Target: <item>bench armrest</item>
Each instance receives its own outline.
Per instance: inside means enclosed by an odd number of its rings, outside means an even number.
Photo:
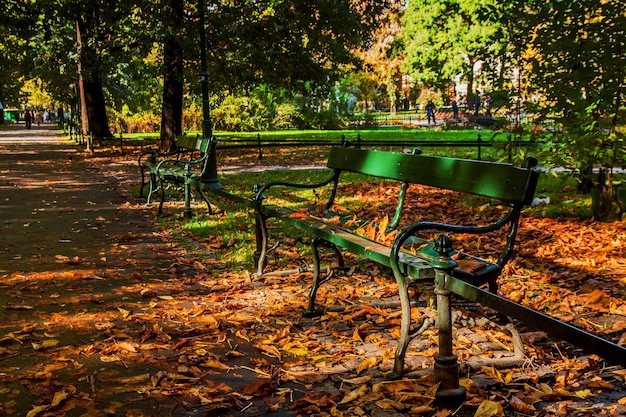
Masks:
[[[335,196],[339,177],[339,172],[335,171],[328,179],[315,183],[300,183],[285,181],[275,181],[269,182],[263,185],[257,184],[255,186],[255,193],[254,202],[256,207],[260,210],[262,207],[262,203],[265,198],[263,193],[268,190],[275,187],[286,187],[300,189],[314,189],[333,184],[333,191],[326,205],[327,207],[331,206]]]
[[[507,226],[509,226],[509,230],[505,246],[496,263],[501,267],[506,263],[511,256],[516,235],[519,216],[521,209],[521,205],[513,205],[506,214],[496,221],[482,226],[471,226],[433,222],[418,222],[406,228],[399,232],[391,248],[390,257],[390,261],[393,272],[396,277],[404,275],[401,271],[399,262],[400,252],[407,240],[418,232],[428,230],[434,230],[444,232],[476,234],[482,234],[495,231]]]

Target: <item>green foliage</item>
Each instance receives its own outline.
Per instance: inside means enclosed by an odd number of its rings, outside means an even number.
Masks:
[[[228,95],[220,105],[212,111],[212,118],[215,128],[232,131],[252,131],[262,129],[267,126],[268,113],[267,108],[263,106],[261,101],[256,96],[238,96]]]
[[[487,11],[498,8],[498,2],[490,0],[421,0],[410,2],[403,19],[406,56],[405,69],[417,83],[444,90],[449,82],[459,74],[463,74],[471,87],[474,76],[474,64],[491,56],[498,55],[505,47],[506,41],[499,21],[493,18]]]
[[[543,98],[535,103],[539,114],[556,118],[562,127],[561,131],[555,133],[550,151],[546,156],[551,164],[569,167],[575,170],[582,185],[595,189],[600,197],[597,201],[613,200],[612,168],[624,166],[624,117],[623,98],[626,91],[626,76],[624,70],[626,59],[626,39],[623,35],[626,24],[626,16],[618,2],[599,2],[591,0],[567,0],[558,2],[529,1],[524,13],[527,24],[523,29],[522,37],[533,40],[525,57],[532,69],[529,75],[536,96]],[[596,211],[599,220],[610,218],[614,211],[611,204],[602,204],[606,211]],[[600,169],[600,175],[594,174],[593,168]]]

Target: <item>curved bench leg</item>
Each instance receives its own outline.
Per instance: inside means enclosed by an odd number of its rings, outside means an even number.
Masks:
[[[161,196],[158,210],[158,214],[160,214],[162,213],[162,209],[165,199],[165,188],[164,184],[163,179],[160,178],[158,181],[161,193],[160,198]]]
[[[255,260],[255,265],[257,270],[256,275],[259,276],[263,275],[263,269],[265,268],[267,261],[268,239],[268,235],[265,215],[257,210],[255,210],[255,223],[256,249],[254,256]]]
[[[343,270],[345,269],[345,265],[343,257],[338,247],[332,243],[318,238],[314,238],[310,240],[313,253],[313,280],[311,289],[309,294],[308,309],[302,314],[306,317],[314,317],[322,314],[322,310],[315,310],[315,301],[317,292],[320,286],[331,278],[334,274],[333,270],[329,265],[329,269],[325,277],[321,277],[321,264],[319,250],[320,247],[325,247],[331,249],[335,254],[338,269]]]
[[[141,179],[141,183],[139,192],[139,196],[142,197],[144,196],[143,191],[144,191],[145,183],[145,171],[143,167],[141,166],[140,165]]]
[[[156,183],[156,176],[154,173],[150,173],[149,176],[149,187],[146,204],[149,205],[151,204],[151,201],[153,193],[155,192],[157,188]]]
[[[206,194],[199,185],[195,187],[197,191],[200,195],[203,200],[207,205],[208,214],[213,214],[213,210],[210,202]]]
[[[405,355],[409,344],[412,338],[410,333],[412,320],[409,293],[410,280],[405,276],[400,277],[396,276],[396,280],[398,284],[401,309],[401,323],[400,336],[398,340],[398,345],[396,349],[393,372],[387,376],[392,379],[400,379],[404,374],[404,367]]]

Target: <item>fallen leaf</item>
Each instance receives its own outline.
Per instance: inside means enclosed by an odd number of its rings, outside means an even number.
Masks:
[[[34,417],[38,415],[47,410],[48,406],[46,405],[42,405],[40,406],[36,406],[31,410],[27,413],[26,417]]]
[[[65,391],[61,391],[55,393],[52,401],[50,405],[50,408],[55,408],[58,406],[70,396],[70,393],[69,393]]]
[[[369,357],[361,362],[359,366],[357,367],[356,371],[357,375],[364,371],[377,365],[378,361],[378,357]]]
[[[266,381],[255,381],[245,385],[238,390],[240,394],[260,397],[264,397],[269,395],[276,391],[276,387],[273,383]]]
[[[493,401],[489,400],[484,400],[479,406],[474,415],[474,417],[503,417],[504,413],[502,405],[498,402]]]
[[[340,404],[345,404],[353,401],[365,395],[369,392],[367,385],[363,385],[345,395],[343,399],[338,403]]]
[[[132,343],[124,341],[120,341],[122,342],[117,342],[117,345],[124,350],[131,352],[135,352],[137,351],[135,347]]]
[[[509,401],[509,406],[514,410],[518,412],[523,414],[534,415],[536,411],[535,407],[531,404],[526,403],[516,396],[513,396]]]

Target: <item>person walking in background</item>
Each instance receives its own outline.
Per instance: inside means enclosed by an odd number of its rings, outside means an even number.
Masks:
[[[435,112],[436,110],[434,103],[430,100],[429,100],[425,108],[426,108],[427,118],[427,119],[429,125],[432,117],[432,119],[434,124],[436,124]]]
[[[451,103],[452,110],[453,114],[453,118],[456,122],[458,119],[458,105],[456,100],[454,98]]]
[[[29,129],[31,128],[32,120],[32,116],[30,112],[30,110],[26,110],[24,115],[25,125],[26,123],[26,128]]]

